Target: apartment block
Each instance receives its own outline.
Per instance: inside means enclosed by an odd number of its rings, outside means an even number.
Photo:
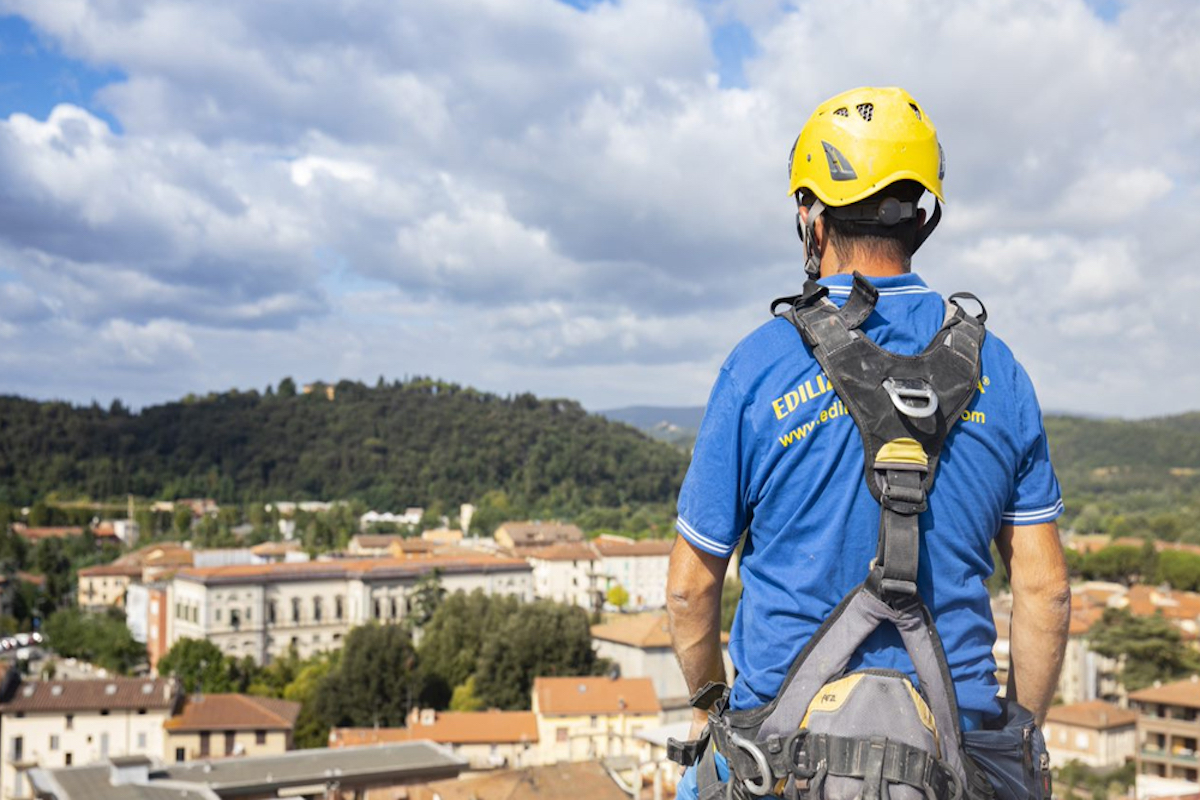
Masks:
[[[404,728],[337,728],[330,731],[329,744],[331,748],[351,747],[426,740],[446,746],[459,757],[466,759],[472,770],[488,770],[504,768],[520,768],[539,764],[538,727],[536,716],[531,712],[494,710],[474,712],[438,712],[431,709],[414,709]]]
[[[267,663],[294,647],[302,657],[337,648],[350,628],[373,621],[392,623],[402,621],[409,612],[411,594],[422,577],[436,572],[447,592],[481,590],[488,594],[511,595],[527,601],[535,597],[531,569],[525,560],[474,555],[261,564],[185,569],[178,572],[171,583],[170,644],[183,638],[208,639],[234,658],[249,656],[259,663]]]
[[[1189,679],[1158,685],[1130,693],[1130,706],[1138,712],[1137,731],[1137,773],[1141,775],[1178,779],[1195,783],[1200,779],[1200,762],[1197,757],[1200,744],[1200,678],[1193,676]]]
[[[1052,764],[1060,766],[1075,760],[1095,769],[1107,770],[1119,767],[1135,757],[1137,712],[1100,701],[1095,700],[1084,702],[1055,706],[1050,709],[1042,728],[1044,737]]]
[[[638,733],[662,725],[662,711],[651,680],[646,678],[576,677],[543,677],[534,679],[532,709],[537,718],[540,759],[543,764],[597,759],[638,754],[640,745]]]
[[[5,678],[0,699],[0,789],[4,800],[24,800],[33,796],[27,773],[35,767],[54,768],[91,763],[104,758],[134,755],[157,755],[163,752],[165,737],[164,724],[179,707],[181,696],[178,684],[173,681],[157,679],[113,678],[103,680],[40,681],[23,682],[11,672]]]
[[[141,581],[143,572],[142,565],[123,563],[110,564],[79,569],[77,573],[78,579],[77,604],[83,609],[96,609],[108,607],[124,607],[128,590],[131,585]]]
[[[603,602],[604,585],[598,567],[598,556],[584,543],[564,543],[541,548],[528,553],[527,560],[532,569],[534,592],[537,598],[578,606],[589,610],[600,607]]]
[[[620,586],[627,592],[629,598],[627,607],[631,610],[655,609],[666,608],[666,582],[669,558],[674,540],[634,540],[626,537],[600,536],[590,543],[598,558],[598,571],[604,584],[603,589]]]

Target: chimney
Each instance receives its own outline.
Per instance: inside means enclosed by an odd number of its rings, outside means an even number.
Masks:
[[[149,775],[151,763],[150,759],[145,756],[112,757],[109,761],[110,767],[110,783],[113,787],[128,785],[147,785],[149,781]]]

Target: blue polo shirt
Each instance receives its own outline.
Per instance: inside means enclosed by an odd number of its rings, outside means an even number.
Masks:
[[[737,710],[758,706],[774,698],[793,660],[830,611],[864,578],[876,549],[880,509],[862,479],[863,449],[858,431],[795,328],[784,319],[772,319],[741,341],[722,366],[711,394],[679,500],[677,531],[695,547],[717,556],[730,556],[745,533],[740,569],[743,593],[731,633],[730,653],[736,672],[730,705]],[[1063,511],[1060,491],[1050,461],[1039,405],[1030,379],[1004,343],[989,332],[982,347],[980,383],[974,400],[946,439],[927,512],[921,515],[922,538],[918,587],[935,620],[945,648],[961,710],[989,716],[999,713],[993,654],[995,629],[985,582],[994,569],[989,547],[1002,524],[1024,525],[1052,521]],[[881,347],[906,356],[921,353],[941,326],[945,309],[943,299],[914,274],[871,279],[881,297],[862,330]],[[886,625],[869,638],[850,667],[886,667],[916,675],[895,631]],[[840,275],[820,280],[840,306],[849,295],[852,276]]]

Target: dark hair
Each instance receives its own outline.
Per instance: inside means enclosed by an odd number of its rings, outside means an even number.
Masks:
[[[906,273],[910,270],[919,223],[918,219],[909,219],[892,226],[840,219],[828,210],[822,216],[830,245],[836,252],[840,261],[851,268],[855,259],[884,259],[899,262]],[[891,196],[903,202],[917,202],[924,191],[923,187],[915,181],[903,180],[886,187],[864,202],[878,203],[881,198]],[[814,196],[806,192],[802,198],[802,204],[811,206]]]

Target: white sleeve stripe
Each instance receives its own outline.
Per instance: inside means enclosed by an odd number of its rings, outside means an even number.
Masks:
[[[676,528],[685,538],[704,549],[716,555],[729,555],[736,549],[736,542],[732,545],[725,545],[699,533],[681,517],[677,517]]]
[[[1064,510],[1064,504],[1060,498],[1054,505],[1031,511],[1009,512],[1002,514],[1001,519],[1005,522],[1017,522],[1026,523],[1042,521],[1047,521],[1056,517]]]

